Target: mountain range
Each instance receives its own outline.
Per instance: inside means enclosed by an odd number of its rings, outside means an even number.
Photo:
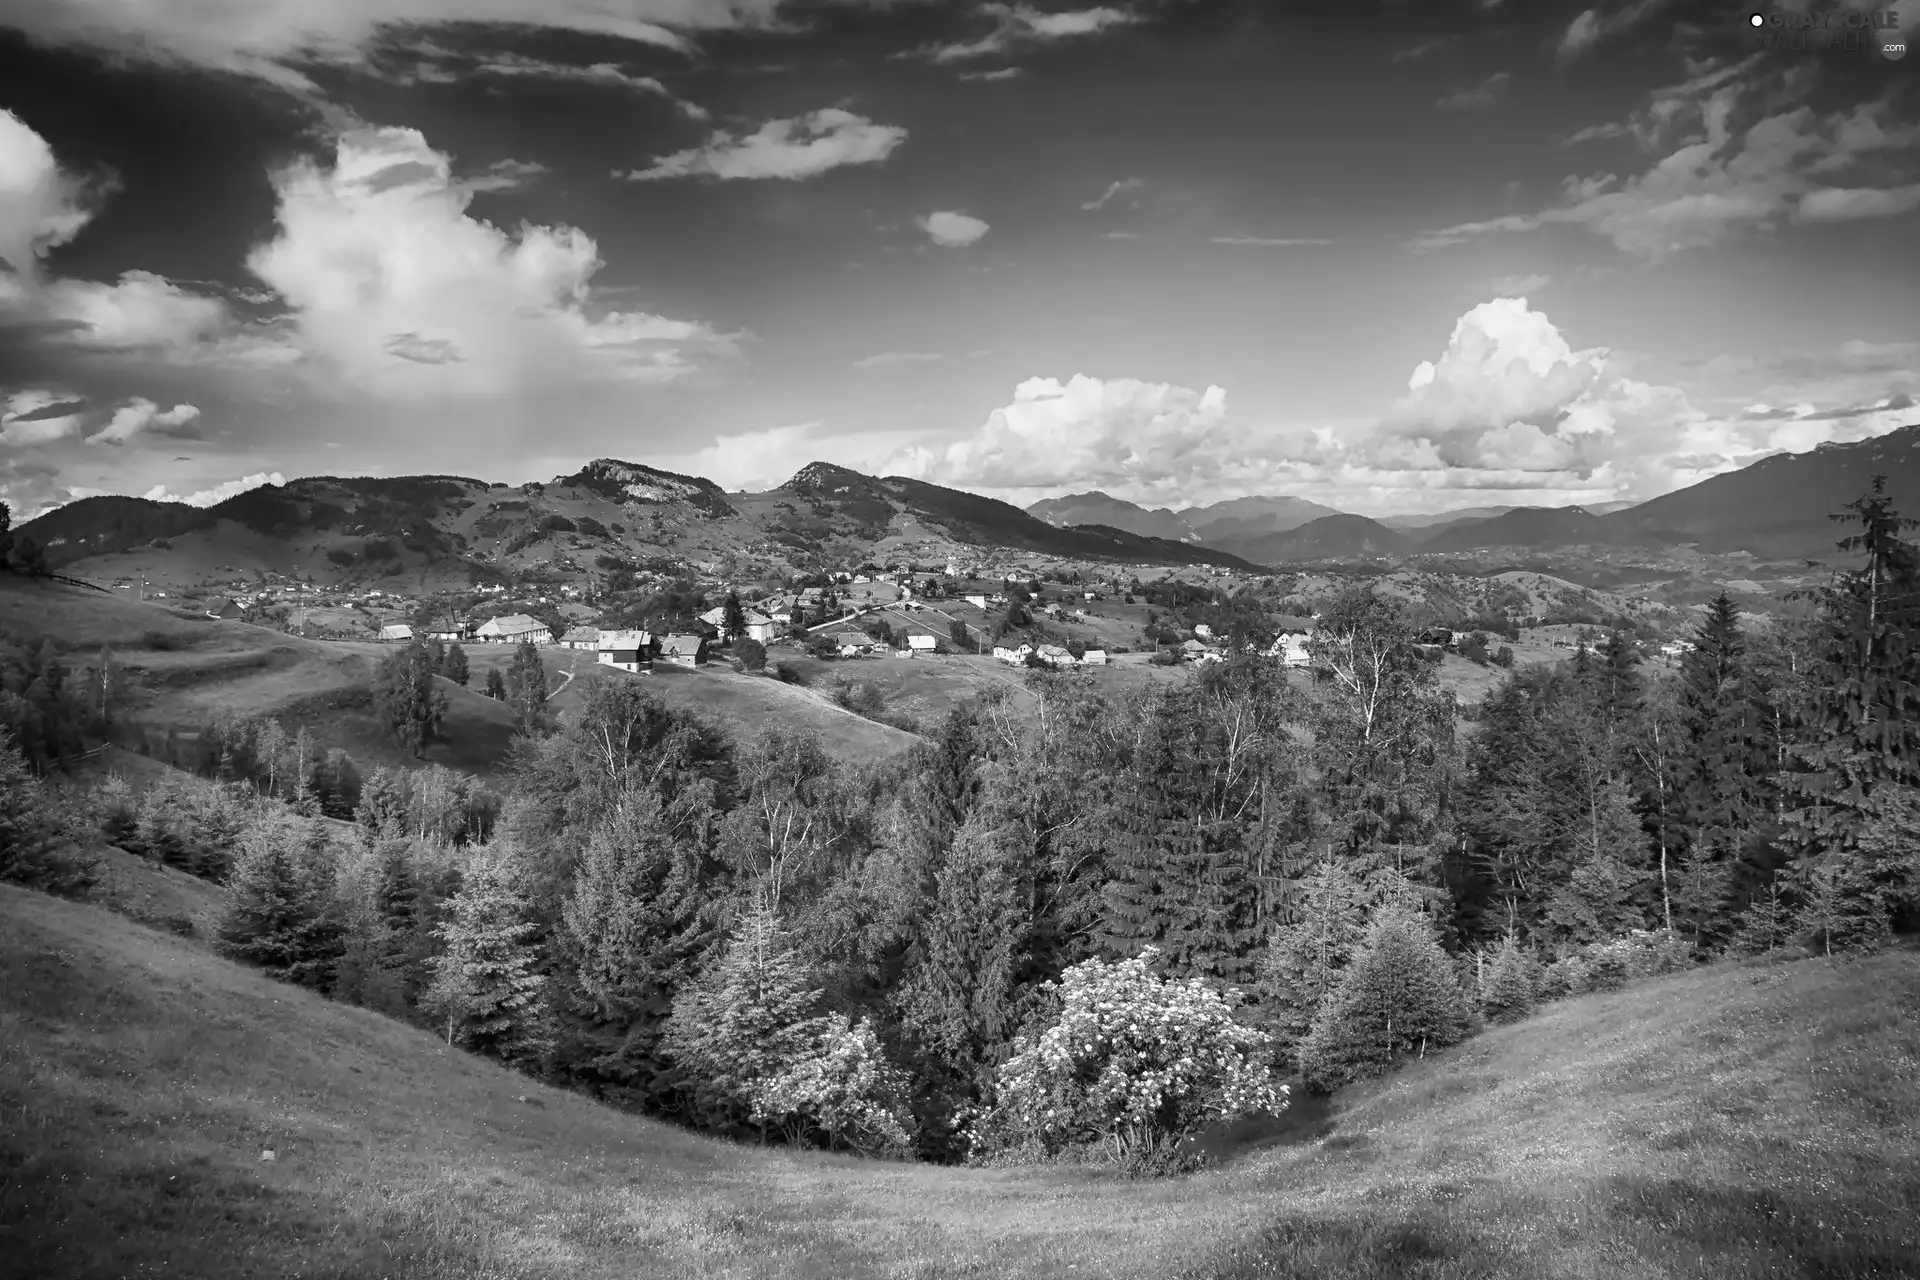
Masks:
[[[1239,498],[1202,507],[1148,510],[1096,491],[1037,503],[1026,511],[1005,502],[904,477],[875,477],[822,461],[807,465],[780,487],[761,493],[727,493],[710,480],[608,458],[589,462],[578,473],[516,487],[458,476],[374,478],[312,477],[250,491],[210,507],[111,496],[83,498],[22,525],[56,568],[112,573],[104,558],[132,554],[183,571],[232,567],[312,574],[317,579],[407,576],[423,584],[481,581],[515,572],[653,565],[744,577],[876,563],[977,563],[993,549],[1041,558],[1173,566],[1208,563],[1245,570],[1298,563],[1606,546],[1745,551],[1776,561],[1832,554],[1838,533],[1829,516],[1865,492],[1873,475],[1884,475],[1897,509],[1920,515],[1920,422],[1868,440],[1779,454],[1656,499],[1629,505],[1480,508],[1432,516],[1369,519],[1293,496]]]

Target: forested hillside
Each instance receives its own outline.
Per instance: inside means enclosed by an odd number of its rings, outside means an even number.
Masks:
[[[1871,950],[1915,923],[1920,563],[1883,493],[1852,505],[1854,562],[1790,625],[1752,633],[1726,596],[1718,599],[1677,670],[1644,670],[1623,635],[1559,668],[1519,669],[1482,706],[1467,735],[1394,602],[1358,586],[1321,613],[1306,681],[1251,653],[1200,668],[1182,682],[1109,692],[1083,674],[1030,673],[1031,712],[998,695],[958,706],[902,761],[843,763],[809,734],[770,723],[737,738],[663,703],[639,680],[597,681],[558,719],[529,691],[504,794],[494,796],[443,770],[358,772],[264,722],[211,726],[195,777],[135,795],[116,782],[49,803],[10,744],[8,876],[46,884],[86,877],[61,860],[62,834],[100,824],[122,846],[227,883],[233,900],[217,939],[225,951],[288,981],[388,1012],[549,1081],[712,1132],[942,1160],[1006,1160],[1103,1151],[1139,1168],[1176,1168],[1186,1139],[1214,1118],[1280,1109],[1279,1080],[1329,1090],[1441,1049],[1547,998],[1734,954]],[[57,676],[58,655],[4,652],[8,730],[43,767],[86,732],[100,676]],[[396,734],[417,736],[437,686],[420,649],[398,651],[383,673]],[[356,854],[342,860],[323,837],[328,813],[354,822]],[[1166,1044],[1206,1044],[1200,1067]]]

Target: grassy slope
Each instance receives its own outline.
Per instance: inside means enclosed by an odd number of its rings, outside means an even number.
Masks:
[[[1920,958],[1905,952],[1847,966],[1820,961],[1705,971],[1567,1004],[1347,1094],[1313,1131],[1200,1176],[1141,1185],[1070,1171],[951,1171],[728,1146],[598,1107],[446,1048],[428,1034],[267,981],[197,947],[100,911],[0,885],[0,1260],[0,1273],[80,1277],[134,1274],[431,1277],[793,1276],[1170,1276],[1423,1277],[1890,1276],[1919,1250]]]

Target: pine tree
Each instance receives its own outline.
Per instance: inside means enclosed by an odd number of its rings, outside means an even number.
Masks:
[[[266,813],[251,823],[241,837],[241,850],[229,876],[229,903],[216,928],[216,944],[223,955],[257,966],[282,981],[322,991],[330,986],[343,949],[343,932],[331,904],[334,869],[326,847],[324,829],[290,815]]]
[[[730,590],[725,599],[723,609],[722,628],[724,641],[730,643],[746,635],[747,627],[744,609],[736,591]]]
[[[523,890],[517,852],[511,848],[489,848],[475,858],[450,906],[450,915],[435,932],[445,948],[435,961],[433,978],[422,1007],[439,1021],[449,1043],[459,1043],[518,1067],[535,1067],[545,1063],[553,1043],[541,958],[533,940],[540,929]]]
[[[1359,880],[1338,863],[1327,858],[1296,886],[1290,921],[1274,931],[1257,969],[1258,1019],[1283,1055],[1292,1052],[1306,1037],[1321,1006],[1364,941],[1366,929],[1364,890]]]
[[[612,815],[589,835],[562,912],[578,1014],[586,1025],[576,1028],[583,1059],[575,1069],[590,1078],[652,1101],[661,1090],[669,1068],[659,1047],[676,989],[685,983],[713,935],[708,907],[710,886],[698,847],[675,838],[671,817],[655,793],[629,791],[615,802]]]
[[[1389,1068],[1402,1055],[1420,1054],[1460,1042],[1470,1029],[1470,1009],[1451,965],[1423,918],[1397,909],[1380,913],[1369,927],[1365,943],[1323,1005],[1298,1053],[1302,1072],[1313,1087],[1325,1091]]]
[[[812,969],[795,948],[769,904],[762,901],[745,910],[716,966],[678,994],[663,1037],[664,1048],[687,1075],[707,1114],[745,1116],[752,1088],[807,1057],[823,1024],[820,1014],[823,992]]]
[[[83,855],[65,839],[49,807],[43,786],[34,776],[11,736],[0,732],[0,879],[52,893],[74,895],[93,885],[98,868],[92,859]]]
[[[487,697],[504,702],[507,698],[507,690],[505,680],[499,668],[493,667],[488,670],[485,685],[485,693]]]
[[[427,747],[440,740],[448,702],[447,693],[435,684],[436,671],[425,645],[415,641],[382,660],[375,681],[376,707],[392,738],[413,756],[420,757]]]
[[[451,682],[463,688],[468,686],[471,674],[467,656],[463,648],[457,643],[453,643],[446,650],[439,672]]]
[[[547,676],[538,648],[531,641],[523,641],[516,649],[506,681],[510,703],[514,708],[517,726],[525,732],[535,732],[544,725],[547,693]]]
[[[1524,1017],[1532,1010],[1539,984],[1539,967],[1530,950],[1522,946],[1512,933],[1503,937],[1488,972],[1480,1001],[1482,1011],[1491,1022],[1512,1022]]]
[[[1766,816],[1762,782],[1770,773],[1770,750],[1762,741],[1736,608],[1724,591],[1710,603],[1708,615],[1696,633],[1693,649],[1683,660],[1681,701],[1684,733],[1692,767],[1680,793],[1689,845],[1673,896],[1674,905],[1696,942],[1712,945],[1723,932],[1728,898],[1744,843]]]
[[[893,994],[903,1032],[923,1062],[918,1076],[929,1088],[922,1119],[949,1121],[956,1107],[981,1102],[991,1090],[992,1074],[1016,1029],[1015,989],[1031,925],[1028,894],[1006,848],[1007,838],[991,815],[978,811],[960,829],[938,870],[933,901],[916,932],[901,985]]]

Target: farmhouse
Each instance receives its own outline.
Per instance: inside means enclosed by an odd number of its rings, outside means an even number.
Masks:
[[[562,637],[559,643],[563,647],[574,649],[596,650],[600,648],[600,641],[602,634],[598,628],[583,625],[570,628]]]
[[[1109,659],[1105,649],[1087,649],[1081,659],[1082,665],[1097,666],[1108,665]]]
[[[1055,667],[1075,665],[1075,660],[1067,649],[1057,644],[1044,643],[1038,647],[1037,656],[1044,662]]]
[[[987,609],[990,600],[985,594],[971,594],[964,597],[966,602],[976,608],[983,610]]]
[[[1001,646],[995,646],[993,653],[995,659],[1014,665],[1023,665],[1028,655],[1034,652],[1031,645],[1023,643],[1016,648]]]
[[[776,637],[777,625],[773,619],[753,609],[744,609],[745,636],[763,644],[771,643]],[[700,620],[718,630],[724,631],[725,610],[723,605],[710,610],[700,615]]]
[[[936,651],[938,643],[937,637],[930,634],[917,633],[907,636],[907,648],[909,652],[918,653],[931,653]]]
[[[445,642],[457,642],[469,637],[468,629],[462,621],[449,616],[433,619],[428,625],[427,634],[428,638]]]
[[[652,669],[648,655],[652,639],[645,630],[631,630],[621,631],[596,631],[597,662],[601,665],[610,665],[622,670],[636,673]]]
[[[242,617],[243,611],[240,605],[229,597],[217,597],[207,602],[206,612],[209,617],[217,619],[238,619]]]
[[[475,630],[475,638],[483,642],[516,644],[529,641],[537,645],[544,646],[553,644],[552,632],[548,627],[526,614],[506,614],[488,620]]]
[[[872,637],[860,632],[849,630],[841,630],[825,634],[823,638],[837,647],[840,656],[846,657],[855,656],[867,652],[878,644]]]
[[[410,642],[413,638],[412,628],[406,624],[389,624],[381,627],[379,637],[382,642]]]
[[[702,664],[707,660],[705,637],[690,635],[668,635],[661,641],[661,659],[673,665],[692,668]]]

